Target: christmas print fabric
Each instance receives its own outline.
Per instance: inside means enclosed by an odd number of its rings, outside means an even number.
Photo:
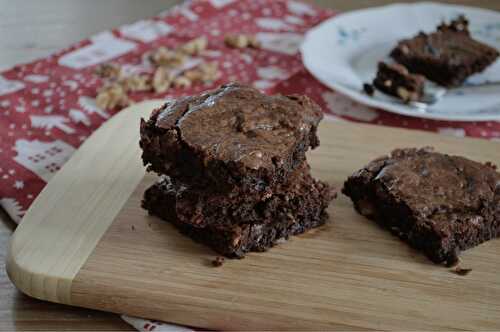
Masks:
[[[301,2],[288,0],[192,0],[154,17],[98,34],[43,59],[17,66],[0,74],[0,204],[15,222],[20,222],[25,212],[45,185],[89,135],[117,112],[102,109],[96,105],[97,90],[104,82],[94,73],[96,66],[108,62],[119,64],[128,73],[148,72],[151,68],[147,53],[162,46],[172,48],[204,35],[208,40],[208,50],[198,55],[199,59],[217,63],[221,76],[212,83],[173,88],[162,94],[147,92],[134,93],[131,98],[135,101],[157,98],[175,98],[197,93],[230,81],[238,81],[252,85],[268,93],[296,93],[308,95],[322,106],[329,120],[346,120],[433,131],[448,135],[481,137],[500,141],[500,122],[465,123],[436,121],[405,117],[360,105],[327,88],[313,78],[303,67],[298,49],[305,32],[322,21],[334,15],[332,11],[317,8]],[[262,48],[231,49],[224,44],[224,35],[242,33],[256,35]],[[160,329],[162,324],[127,318],[130,323],[142,330]]]

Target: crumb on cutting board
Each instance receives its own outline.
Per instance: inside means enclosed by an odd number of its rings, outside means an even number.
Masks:
[[[223,265],[225,261],[224,257],[218,256],[213,260],[212,261],[212,265],[215,267],[219,267]]]
[[[462,268],[459,266],[455,267],[457,268],[451,270],[451,272],[452,272],[458,275],[463,276],[467,275],[468,274],[473,270],[469,268]]]

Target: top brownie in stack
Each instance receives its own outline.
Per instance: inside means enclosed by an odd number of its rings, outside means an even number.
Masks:
[[[422,32],[413,38],[400,41],[396,47],[391,51],[391,57],[397,62],[405,66],[410,72],[415,73],[422,74],[430,80],[442,85],[451,87],[460,85],[471,75],[482,71],[496,60],[499,54],[497,50],[485,44],[473,39],[470,35],[468,28],[468,21],[462,16],[448,24],[441,24],[435,32],[428,34]]]
[[[140,145],[143,151],[142,157],[144,164],[157,173],[167,175],[183,183],[216,191],[267,192],[277,183],[283,182],[305,159],[305,153],[309,147],[313,148],[319,145],[319,140],[316,134],[318,124],[322,117],[321,109],[308,98],[303,96],[268,96],[249,86],[232,83],[198,96],[189,97],[167,103],[162,107],[154,111],[149,120],[141,122],[141,136]]]

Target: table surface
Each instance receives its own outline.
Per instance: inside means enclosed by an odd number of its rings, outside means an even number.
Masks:
[[[4,69],[19,63],[30,61],[47,55],[77,41],[103,30],[151,16],[182,1],[179,0],[150,0],[146,1],[126,0],[43,0],[26,0],[20,1],[0,0],[0,68]],[[18,292],[10,282],[5,273],[5,259],[9,238],[15,228],[13,222],[0,210],[0,331],[7,330],[131,330],[130,326],[123,322],[117,315],[48,303],[30,298]],[[322,6],[344,11],[396,2],[385,0],[307,0]],[[500,10],[500,1],[481,0],[441,1]]]

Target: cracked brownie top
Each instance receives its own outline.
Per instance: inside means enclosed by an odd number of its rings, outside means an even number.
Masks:
[[[170,176],[188,183],[204,184],[211,183],[216,187],[227,185],[225,189],[236,186],[240,187],[244,190],[261,191],[275,183],[284,181],[288,175],[301,164],[309,147],[313,148],[319,145],[319,140],[316,134],[317,127],[322,117],[321,108],[305,96],[266,95],[254,88],[236,83],[231,83],[197,96],[187,97],[168,103],[153,112],[149,120],[141,122],[141,146],[143,150],[143,161],[153,171]]]
[[[274,163],[287,159],[298,141],[309,135],[310,131],[317,126],[322,116],[321,109],[305,96],[268,96],[251,87],[233,83],[221,87],[217,90],[205,93],[199,96],[189,97],[166,104],[164,108],[159,111],[156,122],[157,127],[165,129],[171,129],[175,128],[182,143],[195,150],[202,151],[205,159],[214,159],[231,162],[238,162],[254,170],[262,167],[271,168]],[[317,142],[310,144],[315,147]]]

